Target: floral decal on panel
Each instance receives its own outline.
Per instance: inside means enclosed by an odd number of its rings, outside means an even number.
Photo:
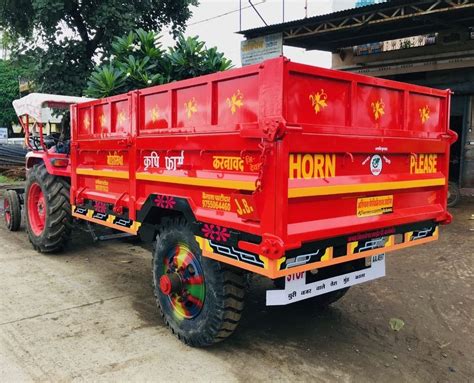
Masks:
[[[427,105],[422,108],[419,109],[420,117],[423,124],[430,118],[430,109]]]
[[[184,103],[186,109],[186,113],[189,120],[192,116],[192,115],[198,111],[197,108],[197,104],[195,99],[194,97],[188,101]]]
[[[126,115],[124,111],[120,111],[117,115],[117,124],[118,126],[122,126],[124,124],[127,119]]]
[[[154,123],[159,120],[160,115],[159,113],[159,109],[157,105],[150,110],[150,111],[152,123]]]
[[[310,100],[313,108],[316,114],[317,114],[321,111],[328,106],[327,101],[328,96],[327,95],[324,90],[325,89],[321,89],[321,90],[314,94],[310,94],[309,97]]]
[[[83,124],[86,130],[90,130],[89,129],[91,125],[91,121],[89,115],[90,114],[86,114],[83,120]]]
[[[238,88],[237,92],[232,95],[231,98],[227,98],[226,101],[230,109],[232,114],[236,114],[235,113],[239,107],[240,108],[244,105],[243,100],[243,95],[239,89]]]
[[[94,210],[99,213],[105,214],[107,210],[107,206],[106,203],[100,201],[96,201],[94,205]]]
[[[372,108],[375,120],[379,120],[385,113],[384,109],[385,107],[385,105],[382,99],[378,100],[377,100],[371,103]]]
[[[227,242],[230,236],[230,234],[227,228],[219,226],[212,224],[204,224],[201,230],[205,238],[221,242]]]
[[[102,114],[101,116],[100,114],[99,121],[100,127],[103,128],[107,123],[107,119],[105,115],[106,114]]]
[[[176,201],[173,196],[159,195],[157,195],[154,201],[157,207],[158,207],[166,209],[173,209],[176,203]]]

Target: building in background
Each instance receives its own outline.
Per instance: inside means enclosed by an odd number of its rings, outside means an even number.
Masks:
[[[355,7],[361,7],[369,5],[382,3],[386,1],[387,0],[357,0],[355,3]]]
[[[348,9],[349,1],[333,2],[345,7],[332,13],[249,30],[241,32],[247,39],[281,32],[283,44],[313,50],[324,50],[332,53],[332,68],[443,89],[450,88],[454,93],[452,99],[450,121],[451,129],[458,133],[459,138],[452,148],[450,178],[463,187],[474,187],[474,4],[473,0],[393,0],[384,2],[364,1],[352,2],[354,8]]]

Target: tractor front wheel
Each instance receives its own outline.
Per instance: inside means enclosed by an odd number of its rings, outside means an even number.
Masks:
[[[226,338],[235,330],[240,319],[244,304],[244,294],[245,290],[243,273],[238,270],[229,268],[220,263],[204,257],[192,231],[186,221],[181,218],[176,218],[159,228],[153,255],[153,276],[154,290],[159,308],[166,324],[177,337],[186,344],[197,347],[209,346]]]
[[[44,164],[36,165],[28,172],[25,191],[25,207],[26,225],[29,239],[35,249],[40,252],[56,252],[62,250],[70,238],[72,225],[71,207],[69,200],[69,183],[66,179],[49,174]]]
[[[9,231],[18,231],[20,227],[21,223],[21,207],[19,197],[17,193],[13,190],[7,190],[4,197],[4,215],[5,223]]]

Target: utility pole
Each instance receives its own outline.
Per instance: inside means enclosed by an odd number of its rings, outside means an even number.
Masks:
[[[242,29],[242,0],[239,0],[239,31],[243,30]]]

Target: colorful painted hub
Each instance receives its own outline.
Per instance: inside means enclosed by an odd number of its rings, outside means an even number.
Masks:
[[[168,252],[164,259],[163,274],[160,279],[159,284],[161,292],[167,297],[167,303],[172,311],[178,319],[191,319],[197,316],[200,312],[203,306],[205,297],[205,282],[201,266],[198,260],[188,247],[184,244],[178,244]]]
[[[28,217],[31,229],[34,235],[39,236],[43,231],[45,226],[46,218],[46,203],[44,195],[42,189],[38,183],[33,183],[30,187],[28,194]]]
[[[4,202],[4,216],[7,226],[9,226],[11,222],[11,213],[10,204],[7,197],[5,197]]]

